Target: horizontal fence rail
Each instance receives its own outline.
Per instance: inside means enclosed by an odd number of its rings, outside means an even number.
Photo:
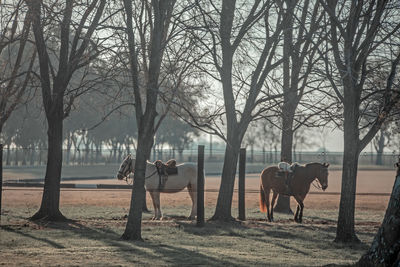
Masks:
[[[70,189],[76,191],[81,191],[104,190],[132,190],[132,185],[125,184],[121,185],[115,184],[82,184],[62,183],[60,185],[61,189]],[[4,182],[3,185],[4,186],[3,190],[28,190],[35,189],[35,191],[41,191],[44,185],[43,183],[32,183],[10,182]],[[361,196],[390,196],[392,193],[365,193],[361,192],[354,195]],[[340,195],[340,192],[326,192],[312,191],[307,194],[324,195]],[[259,190],[251,189],[246,189],[244,193],[255,194],[259,194]],[[217,193],[220,191],[217,189],[204,189],[204,193]],[[178,193],[187,192],[187,188],[178,192],[170,188],[171,192]],[[234,192],[237,193],[239,189],[234,189]],[[168,193],[167,191],[163,190],[162,193]],[[17,187],[15,188],[9,188],[11,187]]]
[[[135,150],[119,149],[103,149],[99,150],[87,149],[63,149],[63,165],[87,165],[110,164],[119,164],[127,154],[135,155]],[[47,148],[20,148],[4,146],[3,163],[3,167],[18,166],[42,166],[46,165],[47,153]],[[301,163],[316,162],[328,162],[332,165],[338,165],[342,164],[343,156],[343,152],[315,152],[295,151],[292,156],[293,161]],[[197,162],[197,149],[187,149],[183,150],[165,149],[159,150],[152,150],[150,158],[152,161],[159,160],[166,161],[173,158],[180,162]],[[393,166],[393,162],[397,161],[398,153],[395,151],[391,153],[382,153],[364,152],[360,154],[359,161],[359,165],[370,165]],[[246,162],[251,163],[274,164],[280,162],[280,151],[259,150],[247,150],[246,158]],[[205,149],[204,162],[223,162],[224,158],[224,149]]]

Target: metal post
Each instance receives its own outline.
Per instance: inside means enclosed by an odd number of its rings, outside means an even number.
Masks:
[[[239,171],[238,192],[238,198],[239,220],[246,220],[245,211],[245,176],[246,156],[246,151],[245,147],[240,149],[239,166]]]
[[[2,193],[3,177],[3,144],[0,144],[0,222],[1,224],[2,207]]]
[[[204,226],[205,222],[204,221],[204,145],[199,145],[198,148],[198,155],[197,176],[197,222],[196,226],[200,227]]]

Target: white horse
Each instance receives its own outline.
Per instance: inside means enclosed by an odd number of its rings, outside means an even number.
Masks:
[[[168,179],[160,190],[160,178],[155,164],[147,161],[145,175],[145,185],[146,189],[150,194],[154,208],[154,215],[153,220],[159,220],[162,218],[162,214],[160,206],[160,192],[167,193],[175,193],[187,188],[192,201],[192,208],[189,219],[194,219],[197,213],[197,166],[192,163],[184,163],[176,166],[178,171],[177,175],[169,175]],[[126,178],[129,174],[134,172],[135,159],[128,155],[123,161],[118,172],[117,177],[120,180]]]

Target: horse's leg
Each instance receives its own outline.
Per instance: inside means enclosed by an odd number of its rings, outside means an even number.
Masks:
[[[157,210],[156,202],[154,194],[154,191],[149,191],[149,193],[151,197],[154,210],[154,217],[153,215],[152,220],[154,220],[156,216]]]
[[[271,216],[271,221],[273,221],[273,211],[276,199],[278,195],[278,193],[274,191],[273,190],[273,194],[271,202],[271,211],[270,211],[271,213],[270,218]]]
[[[189,217],[188,218],[189,220],[193,220],[197,214],[197,188],[191,184],[187,185],[188,191],[192,201],[192,209]]]
[[[297,222],[298,220],[298,216],[300,208],[299,203],[297,206],[296,212],[294,217],[294,221]]]
[[[271,213],[270,212],[272,208],[272,206],[270,210],[270,193],[271,189],[269,188],[265,190],[265,187],[264,189],[265,199],[267,214],[268,221],[270,222],[272,221],[271,217]]]
[[[295,216],[294,220],[299,223],[303,222],[302,221],[302,215],[304,206],[303,202],[303,198],[302,198],[299,196],[294,196],[295,200],[297,201],[298,205]]]
[[[150,194],[152,199],[154,210],[154,218],[153,216],[152,220],[157,220],[161,219],[162,215],[160,208],[160,192],[156,191],[151,191]]]
[[[301,197],[301,206],[299,218],[299,219],[300,224],[302,221],[304,206],[304,202],[303,202],[305,197]]]

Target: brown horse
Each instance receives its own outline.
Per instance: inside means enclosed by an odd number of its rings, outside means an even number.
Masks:
[[[324,164],[318,163],[310,163],[303,166],[296,166],[293,176],[290,182],[291,195],[294,197],[298,204],[294,219],[298,223],[302,223],[303,210],[304,206],[303,202],[308,192],[309,192],[311,183],[316,179],[320,182],[321,187],[324,192],[328,185],[328,168],[329,164],[325,163]],[[273,208],[278,194],[284,194],[286,190],[285,177],[281,177],[276,174],[280,169],[276,166],[271,166],[262,171],[260,179],[260,208],[261,212],[267,212],[268,221],[273,221]],[[270,192],[271,188],[273,192],[272,200],[270,206]]]

